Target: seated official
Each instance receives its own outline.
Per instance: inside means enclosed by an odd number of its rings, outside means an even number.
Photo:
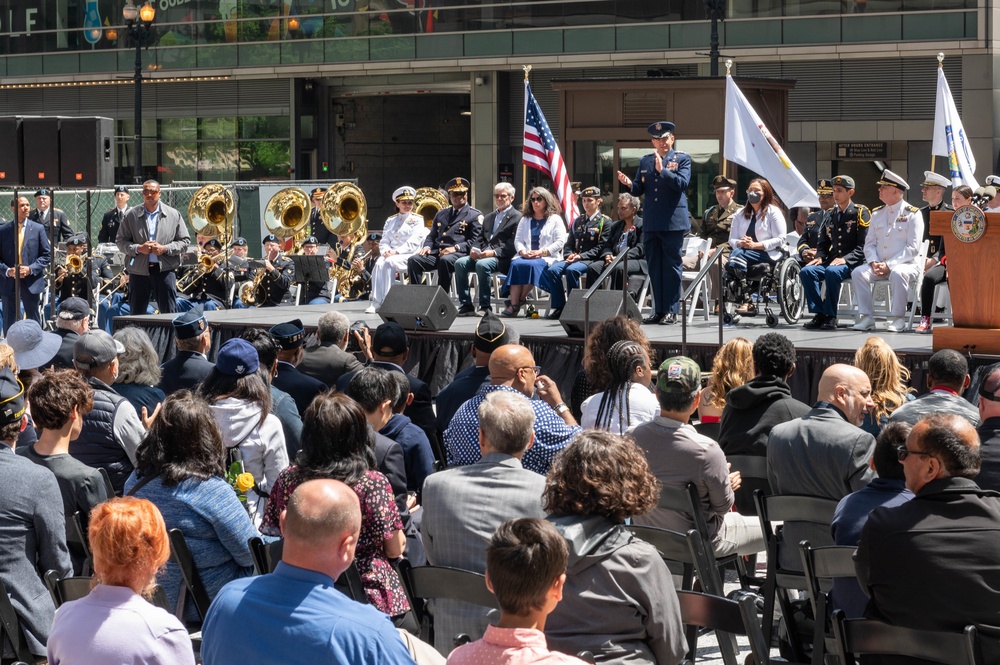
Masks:
[[[642,242],[642,217],[636,216],[639,206],[639,199],[630,194],[624,193],[619,196],[618,208],[619,220],[612,224],[601,249],[598,260],[590,262],[587,268],[586,278],[589,285],[595,284],[600,275],[623,251],[627,251],[628,281],[627,288],[629,293],[637,303],[648,272]],[[621,290],[622,284],[621,275],[622,267],[618,266],[615,273],[610,277],[610,289]]]
[[[222,246],[217,238],[209,238],[202,246],[202,256],[213,260],[213,267],[207,270],[200,265],[189,266],[188,271],[182,279],[187,284],[184,289],[184,296],[178,299],[178,312],[184,312],[200,304],[203,310],[210,311],[227,308],[233,283],[222,260],[221,254]]]
[[[374,314],[381,305],[393,284],[398,273],[401,282],[406,273],[409,259],[421,248],[429,232],[422,217],[413,212],[415,196],[415,188],[403,186],[394,191],[392,197],[398,212],[385,221],[381,238],[379,242],[378,257],[371,271],[370,306],[365,310],[365,314]]]
[[[469,190],[471,186],[468,180],[457,176],[445,184],[452,206],[441,210],[435,215],[430,231],[419,250],[407,260],[407,271],[410,284],[421,284],[424,272],[436,269],[438,276],[438,285],[448,293],[450,289],[456,262],[463,257],[468,255],[471,244],[481,234],[483,218],[482,213],[469,205]]]
[[[496,208],[483,219],[482,233],[470,243],[469,255],[458,260],[455,264],[455,276],[460,306],[458,316],[475,316],[477,309],[472,303],[469,283],[469,273],[474,270],[478,279],[478,298],[480,314],[491,310],[492,276],[497,273],[507,274],[511,259],[515,255],[514,236],[522,214],[512,205],[516,190],[510,183],[502,182],[495,185],[493,192]]]
[[[775,195],[769,182],[762,178],[754,178],[749,184],[747,190],[747,204],[735,215],[732,223],[729,241],[732,250],[725,270],[738,280],[745,280],[748,272],[752,266],[763,263],[774,266],[781,256],[781,249],[785,243],[786,223],[779,207],[774,203]]]

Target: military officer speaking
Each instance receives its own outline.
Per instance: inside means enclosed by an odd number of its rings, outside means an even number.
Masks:
[[[855,181],[850,176],[840,175],[832,180],[832,195],[836,205],[827,213],[826,221],[820,227],[817,254],[801,272],[804,293],[810,311],[815,316],[803,326],[809,329],[835,330],[837,326],[837,312],[842,284],[851,274],[853,270],[864,262],[864,247],[872,213],[864,206],[853,202],[852,197],[855,192]],[[825,299],[820,293],[820,285],[826,283]]]
[[[873,313],[872,283],[888,279],[891,289],[891,320],[887,328],[887,332],[901,332],[905,326],[904,314],[906,310],[909,282],[920,272],[916,262],[923,233],[923,220],[918,208],[907,203],[903,198],[910,187],[900,176],[886,169],[877,183],[879,187],[879,198],[885,205],[872,210],[870,226],[864,244],[864,262],[852,271],[853,289],[856,295],[861,319],[852,327],[856,330],[867,331],[876,328]]]
[[[483,220],[483,213],[468,204],[469,180],[458,177],[447,182],[446,187],[452,206],[441,210],[435,215],[431,229],[420,250],[406,261],[410,284],[419,284],[425,271],[437,268],[438,276],[438,285],[446,291],[450,291],[451,281],[455,263],[461,258],[468,255],[471,244],[480,234]]]
[[[684,236],[690,229],[690,218],[685,194],[691,178],[691,159],[687,154],[673,149],[675,124],[664,121],[650,125],[647,130],[651,137],[654,153],[642,157],[634,180],[620,171],[616,174],[620,182],[630,188],[630,193],[636,197],[645,194],[644,209],[643,245],[655,301],[654,313],[642,323],[676,323],[682,279],[682,252]]]

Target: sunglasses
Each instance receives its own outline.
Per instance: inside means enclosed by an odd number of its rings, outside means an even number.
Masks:
[[[540,197],[530,197],[529,201],[530,200],[532,202],[540,202],[545,200],[544,198]]]
[[[932,454],[920,451],[912,451],[908,449],[904,445],[897,447],[897,457],[898,461],[902,462],[906,460],[908,456],[913,455],[932,457]]]

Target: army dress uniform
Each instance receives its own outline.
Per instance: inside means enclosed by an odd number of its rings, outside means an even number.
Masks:
[[[589,265],[599,257],[603,249],[612,225],[612,220],[599,211],[589,218],[585,213],[577,217],[571,228],[563,250],[563,256],[579,255],[575,261],[557,261],[546,267],[541,276],[540,286],[550,293],[553,313],[564,308],[568,293],[579,286],[580,276],[586,273]],[[588,187],[582,191],[582,196],[599,198],[600,194],[598,187]],[[562,277],[565,276],[567,289],[563,289]]]
[[[314,203],[310,215],[310,235],[317,239],[317,244],[321,244],[332,245],[336,238],[323,223],[320,211],[320,206]],[[324,188],[318,187],[312,190],[311,197],[321,197],[325,192]]]
[[[206,312],[227,308],[233,281],[224,265],[217,265],[211,270],[202,275],[187,288],[184,296],[178,299],[178,311],[184,311],[200,303]],[[212,239],[206,245],[213,244],[217,248],[222,248],[218,240]],[[200,265],[189,267],[189,271],[201,271]]]
[[[923,219],[918,208],[907,203],[905,199],[891,206],[881,206],[872,211],[870,225],[864,242],[864,263],[852,270],[852,281],[862,319],[854,328],[860,330],[869,330],[874,327],[873,312],[872,284],[877,281],[888,279],[891,289],[891,314],[895,321],[890,324],[890,332],[898,331],[906,310],[909,283],[920,273],[916,261],[923,235]],[[901,177],[886,169],[879,184],[888,184],[906,191],[910,188]],[[876,277],[871,264],[885,262],[890,270],[888,277]]]
[[[472,243],[480,235],[484,216],[478,209],[471,207],[467,202],[458,209],[453,206],[441,210],[435,215],[430,231],[423,244],[423,248],[430,251],[426,254],[415,254],[408,259],[407,266],[410,284],[420,284],[425,271],[435,269],[438,273],[438,285],[447,292],[450,288],[455,263],[462,257],[467,256]],[[445,185],[449,193],[468,192],[470,185],[464,178],[454,178]],[[441,250],[455,248],[452,252],[442,255]]]
[[[796,246],[796,250],[800,264],[805,265],[812,259],[803,258],[803,251],[810,249],[818,251],[824,231],[824,227],[830,215],[830,211],[826,210],[817,210],[810,213],[807,217],[804,230],[800,237]]]

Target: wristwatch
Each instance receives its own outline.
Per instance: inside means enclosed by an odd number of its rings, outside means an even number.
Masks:
[[[561,402],[555,406],[554,409],[556,413],[560,415],[567,411],[571,410],[570,409],[565,402]]]

